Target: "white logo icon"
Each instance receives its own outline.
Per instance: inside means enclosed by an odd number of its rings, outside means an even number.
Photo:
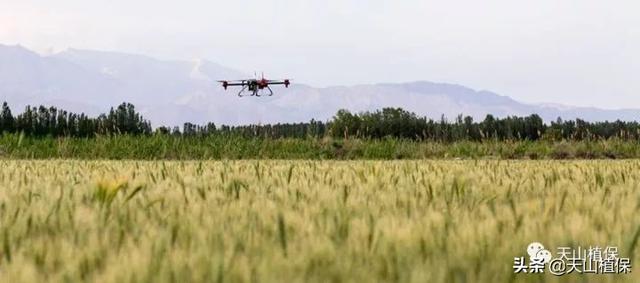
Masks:
[[[551,260],[552,256],[551,252],[545,249],[543,245],[541,243],[537,242],[532,242],[527,248],[527,252],[530,258],[530,261],[534,261],[539,262],[546,264],[547,263]]]

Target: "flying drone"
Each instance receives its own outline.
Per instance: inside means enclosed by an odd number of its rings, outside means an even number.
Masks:
[[[241,86],[242,88],[238,93],[238,97],[250,96],[254,96],[258,97],[263,96],[263,91],[268,90],[268,96],[272,96],[274,94],[269,85],[284,85],[287,89],[290,84],[290,79],[278,80],[271,80],[265,79],[264,74],[262,74],[262,78],[258,79],[259,78],[241,80],[237,80],[229,81],[225,80],[219,81],[226,91],[229,86]]]

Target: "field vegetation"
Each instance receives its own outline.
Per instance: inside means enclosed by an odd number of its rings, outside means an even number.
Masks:
[[[99,136],[91,138],[65,137],[35,137],[18,134],[0,135],[0,159],[98,159],[177,160],[246,159],[353,160],[362,159],[368,160],[419,159],[615,159],[625,159],[640,158],[640,142],[613,138],[605,140],[563,141],[469,141],[445,142],[389,138],[380,139],[340,138],[327,137],[321,138],[250,138],[238,135],[217,135],[195,136],[157,135],[142,136],[124,135]]]
[[[106,113],[94,118],[50,107],[28,107],[21,113],[14,116],[5,102],[0,110],[0,158],[38,159],[57,158],[90,159],[201,160],[218,159],[446,159],[454,158],[475,159],[481,158],[498,159],[615,159],[640,158],[640,123],[622,121],[589,123],[579,119],[564,121],[560,119],[546,125],[539,116],[496,118],[490,115],[478,122],[462,115],[451,121],[444,119],[435,121],[401,109],[387,108],[378,111],[353,114],[342,109],[328,122],[313,121],[305,123],[231,126],[214,124],[198,125],[187,123],[181,128],[159,127],[155,128],[137,112],[132,104],[124,103]]]
[[[0,282],[561,282],[639,282],[640,273],[634,271],[627,275],[571,275],[562,277],[513,273],[513,257],[526,255],[526,245],[538,240],[548,247],[601,245],[618,246],[621,256],[629,257],[635,264],[640,258],[638,243],[640,222],[636,216],[640,210],[640,161],[328,161],[53,161],[0,161]]]

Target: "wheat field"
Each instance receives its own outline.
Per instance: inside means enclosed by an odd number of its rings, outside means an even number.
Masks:
[[[560,277],[550,275],[514,274],[514,257],[526,255],[527,244],[537,241],[549,246],[618,246],[621,254],[635,263],[640,257],[637,246],[640,220],[636,215],[640,208],[640,161],[202,161],[185,162],[141,161],[0,161],[0,282],[542,282],[602,282],[640,282],[640,272],[623,275],[572,275]]]

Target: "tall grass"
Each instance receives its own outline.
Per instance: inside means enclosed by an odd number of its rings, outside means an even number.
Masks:
[[[640,143],[613,139],[601,141],[570,141],[559,142],[541,141],[533,142],[529,141],[499,142],[495,141],[477,142],[462,141],[451,143],[391,139],[373,140],[324,138],[320,139],[277,139],[259,138],[253,139],[236,136],[215,135],[203,137],[185,137],[161,135],[147,136],[103,136],[95,138],[36,138],[5,134],[0,137],[0,158],[17,159],[40,159],[57,158],[88,159],[199,160],[222,159],[338,159],[342,160],[359,159],[441,159],[462,158],[466,159],[489,158],[512,159],[615,159],[640,158]]]

